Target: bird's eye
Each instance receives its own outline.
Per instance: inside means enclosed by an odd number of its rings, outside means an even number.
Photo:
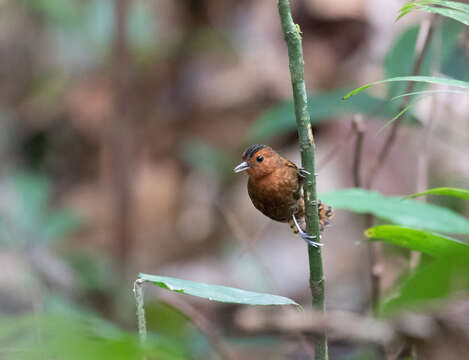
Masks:
[[[257,156],[256,160],[258,161],[256,162],[261,162],[265,159],[264,158],[261,154],[260,156]]]

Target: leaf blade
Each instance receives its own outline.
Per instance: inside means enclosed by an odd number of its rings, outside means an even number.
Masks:
[[[436,258],[453,256],[463,254],[469,255],[469,245],[458,240],[442,235],[404,227],[393,225],[381,225],[370,228],[365,231],[365,235],[372,241],[382,240],[389,243],[427,254]]]
[[[469,89],[469,82],[447,78],[428,76],[402,76],[398,77],[390,78],[366,84],[351,91],[346,94],[343,98],[344,101],[355,95],[373,86],[391,82],[412,81],[417,82],[434,84],[448,86],[458,87],[466,89]]]
[[[360,213],[370,213],[380,218],[385,219],[399,225],[414,228],[445,233],[460,234],[469,234],[469,221],[462,216],[446,208],[431,204],[425,203],[410,199],[404,200],[400,197],[395,197],[383,196],[378,192],[361,189],[344,189],[321,194],[320,198],[323,202],[337,209],[344,209]]]
[[[152,283],[157,286],[172,291],[186,294],[207,299],[212,301],[241,304],[254,305],[292,305],[299,306],[296,302],[288,298],[276,295],[253,292],[235,288],[218,285],[214,285],[169,277],[154,275],[140,273],[138,278]]]
[[[405,197],[405,199],[409,199],[416,198],[421,196],[430,195],[442,195],[455,197],[463,199],[469,201],[469,190],[462,189],[458,188],[444,187],[438,187],[421,192],[412,194]]]

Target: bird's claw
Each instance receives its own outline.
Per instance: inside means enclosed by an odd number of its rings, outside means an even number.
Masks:
[[[299,225],[294,214],[293,213],[292,218],[295,224],[302,239],[308,244],[314,247],[318,248],[322,246],[324,244],[313,241],[313,239],[317,239],[315,235],[310,235],[303,231]]]
[[[318,242],[313,241],[312,239],[314,239],[317,237],[313,235],[309,235],[303,232],[300,232],[300,235],[303,240],[308,244],[314,247],[318,248],[323,246],[323,244]]]
[[[305,175],[311,175],[311,173],[303,168],[300,168],[299,171],[299,175],[304,178],[307,176]]]

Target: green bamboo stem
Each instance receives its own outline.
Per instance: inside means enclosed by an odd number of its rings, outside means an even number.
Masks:
[[[302,166],[309,173],[306,177],[304,185],[307,233],[316,236],[315,242],[320,240],[315,168],[315,146],[307,103],[306,87],[304,77],[304,64],[301,37],[301,31],[298,25],[293,22],[289,0],[278,0],[278,7],[282,29],[288,49],[289,63],[293,93],[296,120],[299,138]],[[310,277],[310,285],[312,296],[312,306],[324,313],[324,282],[321,249],[308,246]],[[315,344],[315,360],[328,360],[327,337],[325,333],[317,337]]]

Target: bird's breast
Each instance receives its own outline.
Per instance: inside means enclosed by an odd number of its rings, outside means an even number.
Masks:
[[[248,193],[255,207],[267,216],[277,221],[288,221],[297,206],[300,195],[298,181],[296,176],[292,176],[292,174],[278,171],[259,179],[249,179],[248,186]]]

